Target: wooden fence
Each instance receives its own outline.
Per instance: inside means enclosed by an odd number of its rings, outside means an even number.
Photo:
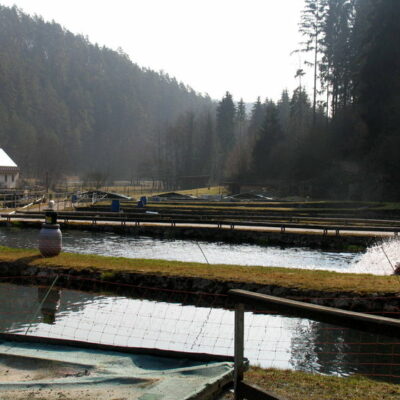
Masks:
[[[245,399],[252,400],[283,400],[283,398],[272,393],[263,390],[243,381],[245,367],[244,356],[244,312],[246,304],[254,308],[261,305],[268,308],[268,310],[277,312],[281,315],[308,318],[315,321],[332,324],[337,326],[355,329],[364,332],[374,333],[396,338],[400,338],[400,320],[385,317],[354,312],[302,302],[240,290],[230,290],[229,294],[231,298],[235,303],[235,328],[234,349],[235,369],[234,378],[235,400],[241,400]]]
[[[318,219],[312,220],[279,220],[266,218],[255,220],[251,217],[246,218],[218,215],[175,214],[177,213],[148,211],[147,210],[127,213],[82,211],[58,211],[58,219],[66,224],[71,221],[87,221],[94,225],[101,222],[115,223],[121,225],[132,224],[138,226],[143,223],[167,224],[173,227],[180,225],[196,225],[200,227],[205,225],[220,228],[236,229],[236,227],[259,228],[278,228],[281,233],[285,233],[286,229],[292,229],[313,230],[322,231],[322,235],[327,235],[330,231],[339,236],[340,232],[347,231],[374,232],[381,232],[392,233],[397,236],[400,231],[400,221],[380,220],[362,220],[362,226],[360,221],[344,220],[339,224],[337,220],[322,220]],[[0,214],[2,218],[4,218],[9,222],[13,219],[25,220],[43,219],[45,214],[41,211],[29,212],[17,212],[11,213],[4,213]]]

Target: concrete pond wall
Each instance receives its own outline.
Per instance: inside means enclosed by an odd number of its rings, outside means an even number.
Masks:
[[[72,229],[105,232],[111,232],[121,234],[141,236],[142,235],[163,238],[172,238],[201,240],[217,242],[238,243],[248,243],[268,246],[297,247],[307,247],[325,250],[352,251],[360,251],[365,249],[376,242],[378,238],[373,236],[359,235],[337,235],[331,230],[328,235],[324,235],[320,232],[298,233],[249,230],[201,227],[161,226],[135,226],[116,224],[104,224],[78,223],[74,222],[69,224],[61,223],[61,229]],[[10,223],[14,226],[40,227],[42,222],[34,221],[19,221]],[[7,226],[7,221],[0,221],[0,225]]]
[[[350,292],[332,292],[312,290],[304,290],[273,285],[265,285],[253,283],[226,281],[192,277],[167,276],[124,272],[100,272],[90,268],[80,270],[72,269],[62,269],[54,267],[35,267],[20,260],[16,262],[0,262],[0,276],[3,282],[8,282],[38,285],[51,285],[58,274],[57,287],[71,289],[75,289],[92,292],[116,294],[136,298],[143,298],[162,301],[217,307],[232,308],[233,304],[226,295],[230,289],[240,289],[327,306],[362,312],[382,313],[390,317],[391,312],[398,313],[400,309],[400,293],[374,293],[362,294]]]

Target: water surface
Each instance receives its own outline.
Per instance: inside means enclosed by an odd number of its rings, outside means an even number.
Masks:
[[[156,348],[170,350],[228,355],[233,355],[234,312],[222,308],[201,307],[118,296],[107,296],[68,290],[54,290],[48,293],[48,288],[0,283],[0,332],[8,332],[132,347]],[[329,325],[298,318],[288,318],[277,315],[269,315],[245,312],[245,355],[253,365],[306,371],[345,376],[355,372],[395,380],[400,377],[400,345],[397,341],[380,336],[362,333],[351,329],[342,329]]]
[[[70,230],[63,230],[63,251],[79,253],[134,258],[161,259],[194,262],[206,262],[205,257],[210,264],[233,264],[244,265],[277,266],[293,268],[314,269],[322,269],[341,272],[349,272],[353,264],[360,258],[361,254],[345,252],[336,252],[296,247],[282,248],[275,246],[262,246],[251,244],[232,244],[220,242],[211,242],[188,240],[164,239],[141,236],[121,235],[113,233]],[[24,228],[0,228],[0,245],[13,247],[32,248],[38,248],[38,229]]]

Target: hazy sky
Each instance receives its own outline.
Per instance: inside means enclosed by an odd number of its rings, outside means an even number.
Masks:
[[[246,102],[253,102],[258,96],[278,99],[283,88],[294,89],[297,85],[294,75],[300,61],[297,55],[290,55],[301,39],[298,33],[298,24],[304,0],[95,0],[0,0],[0,4],[8,6],[16,5],[27,13],[41,15],[46,20],[54,20],[72,32],[86,35],[90,41],[115,49],[120,47],[139,65],[166,72],[194,88],[197,92],[208,93],[213,99],[220,99],[228,89],[237,101],[242,96]]]

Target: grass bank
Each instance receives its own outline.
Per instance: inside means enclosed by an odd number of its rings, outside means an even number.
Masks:
[[[389,383],[379,382],[359,376],[347,377],[348,378],[325,376],[295,371],[268,369],[264,369],[253,367],[245,374],[245,380],[258,386],[290,400],[356,400],[398,400],[400,397],[400,385]],[[223,399],[232,399],[234,395],[228,395]]]
[[[200,278],[225,282],[254,283],[265,285],[274,285],[292,289],[337,292],[351,292],[359,294],[378,293],[394,293],[400,291],[400,282],[397,276],[378,276],[367,274],[347,274],[318,270],[310,270],[274,267],[246,266],[213,264],[209,265],[200,263],[142,259],[134,259],[65,253],[53,258],[42,258],[37,250],[0,247],[0,268],[2,263],[66,269],[85,270],[90,269],[99,272],[105,276],[110,276],[114,273],[132,273],[148,275],[185,277],[190,278]]]

